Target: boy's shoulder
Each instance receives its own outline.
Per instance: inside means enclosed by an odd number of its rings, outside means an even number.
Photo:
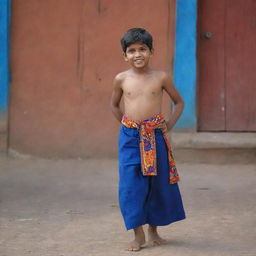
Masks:
[[[114,78],[113,83],[116,89],[117,88],[122,89],[122,85],[124,81],[127,76],[127,74],[128,70],[126,71],[124,71],[117,74]]]
[[[128,76],[129,76],[128,74],[129,70],[128,70],[121,72],[117,74],[114,78],[113,82],[116,87],[122,88],[122,85],[124,81],[127,77]]]
[[[128,76],[129,78],[130,72],[131,74],[130,70],[126,70],[126,71],[121,72],[117,74],[114,78],[114,82],[117,83],[122,83]],[[156,70],[152,69],[151,71],[151,75],[152,75],[159,78],[159,79],[163,80],[167,79],[170,74],[164,71]]]
[[[127,77],[129,70],[127,70],[122,72],[121,72],[116,75],[114,79],[114,80],[118,81],[122,81]]]
[[[171,74],[167,72],[159,70],[153,70],[153,76],[159,81],[163,84],[164,82],[165,84],[167,80],[168,82],[169,77],[170,79]]]
[[[153,74],[160,77],[160,78],[164,78],[168,76],[168,73],[164,71],[158,70],[151,70],[155,73]]]

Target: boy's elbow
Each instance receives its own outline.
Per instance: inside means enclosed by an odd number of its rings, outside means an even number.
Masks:
[[[185,103],[183,99],[179,99],[179,100],[173,103],[176,105],[178,105],[184,107]]]
[[[117,108],[118,108],[117,104],[116,104],[112,102],[110,102],[110,108],[112,111],[116,109]]]

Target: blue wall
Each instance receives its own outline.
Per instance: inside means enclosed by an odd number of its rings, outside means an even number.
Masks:
[[[10,9],[10,0],[0,0],[0,48],[1,46],[0,55],[0,114],[6,113],[8,108],[8,97],[9,77],[9,62],[8,58],[9,52],[9,31]]]
[[[180,93],[185,102],[185,107],[182,115],[175,126],[175,130],[184,129],[196,129],[196,61],[196,31],[197,9],[197,0],[177,0],[176,19],[176,33],[175,48],[174,71],[174,80],[175,86]]]

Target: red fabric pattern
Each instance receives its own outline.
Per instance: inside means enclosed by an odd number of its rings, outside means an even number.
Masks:
[[[123,125],[129,128],[135,128],[139,130],[140,138],[140,150],[141,158],[142,174],[148,176],[152,176],[157,175],[157,171],[156,146],[155,138],[154,129],[161,129],[163,134],[164,139],[166,143],[168,151],[169,171],[169,180],[170,184],[177,183],[180,179],[177,171],[175,162],[172,155],[171,146],[165,129],[166,127],[165,121],[162,114],[159,114],[149,119],[138,122],[130,120],[127,116],[123,116],[122,121],[121,121]]]

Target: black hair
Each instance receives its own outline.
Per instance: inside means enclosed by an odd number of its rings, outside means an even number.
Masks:
[[[151,51],[153,47],[153,39],[150,33],[149,32],[142,28],[131,28],[125,33],[121,39],[121,45],[124,53],[125,52],[126,52],[127,47],[135,43],[139,43],[139,42],[147,45]]]

